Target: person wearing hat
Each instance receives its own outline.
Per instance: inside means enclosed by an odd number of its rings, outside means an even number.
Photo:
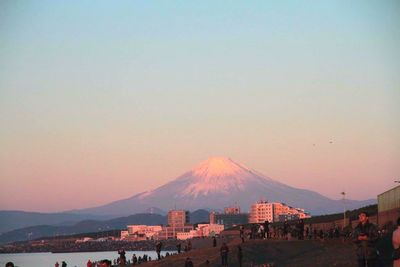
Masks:
[[[367,212],[361,212],[358,217],[359,217],[359,223],[355,228],[353,234],[353,242],[357,245],[357,249],[358,267],[372,267],[376,266],[377,256],[376,243],[378,239],[378,234],[377,227],[373,224],[369,222],[369,216]]]

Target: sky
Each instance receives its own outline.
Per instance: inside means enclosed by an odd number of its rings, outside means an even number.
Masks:
[[[285,184],[316,191],[331,198],[339,199],[343,190],[350,199],[369,199],[395,186],[394,180],[400,180],[400,5],[397,1],[304,1],[20,1],[2,0],[0,7],[0,209],[51,212],[101,205],[152,189],[172,180],[211,156],[228,157]]]

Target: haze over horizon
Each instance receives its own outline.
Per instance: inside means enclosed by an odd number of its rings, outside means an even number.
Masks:
[[[87,1],[68,3],[49,1],[29,1],[23,2],[4,0],[0,5],[0,209],[50,212],[97,206],[162,186],[211,156],[228,157],[278,181],[294,187],[312,190],[330,198],[339,199],[343,190],[348,198],[357,200],[368,199],[395,186],[394,181],[400,179],[400,3],[396,1],[332,1],[328,3],[308,1],[202,2],[127,2]]]

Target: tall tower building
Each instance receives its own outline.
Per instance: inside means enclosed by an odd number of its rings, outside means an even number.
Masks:
[[[189,215],[189,211],[181,210],[170,210],[168,213],[168,225],[176,228],[183,227],[188,224],[189,224],[190,219]]]

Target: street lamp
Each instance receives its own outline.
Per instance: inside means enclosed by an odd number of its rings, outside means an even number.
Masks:
[[[344,217],[343,222],[343,230],[345,227],[346,221],[346,217],[345,210],[346,212],[345,203],[345,194],[347,194],[343,191],[344,192],[341,192],[343,204],[343,217],[344,215],[343,219]]]

